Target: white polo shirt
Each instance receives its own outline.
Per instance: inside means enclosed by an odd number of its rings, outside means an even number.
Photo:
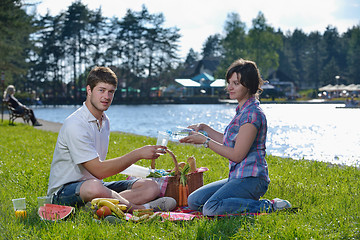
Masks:
[[[62,187],[66,183],[81,181],[96,178],[91,174],[80,164],[98,157],[102,161],[106,159],[108,149],[110,130],[109,120],[105,113],[103,113],[102,125],[100,129],[98,120],[92,115],[84,103],[83,106],[77,110],[66,119],[59,132],[51,166],[48,189],[48,195],[52,195]]]

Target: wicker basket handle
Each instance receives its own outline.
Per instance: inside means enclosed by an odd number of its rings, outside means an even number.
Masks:
[[[176,157],[172,151],[168,149],[166,149],[166,152],[169,153],[173,160],[175,167],[175,175],[179,175],[180,174],[178,164]],[[152,159],[151,165],[151,169],[155,169],[155,159]]]

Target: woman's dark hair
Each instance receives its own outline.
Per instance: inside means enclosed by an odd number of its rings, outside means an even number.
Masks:
[[[110,84],[116,87],[117,87],[117,82],[118,82],[116,74],[109,68],[107,67],[100,67],[96,66],[98,67],[94,67],[90,72],[87,78],[87,85],[89,85],[91,90],[100,82],[102,82]]]
[[[244,86],[249,89],[251,94],[261,93],[262,91],[261,87],[264,83],[264,81],[261,77],[259,71],[255,62],[247,60],[242,59],[238,59],[231,64],[226,73],[225,78],[228,84],[231,77],[235,72],[237,74],[237,78],[240,79],[240,83]]]

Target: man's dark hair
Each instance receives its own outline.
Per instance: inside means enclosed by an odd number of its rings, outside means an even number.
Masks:
[[[116,87],[117,87],[117,82],[118,82],[116,74],[109,68],[107,67],[101,67],[95,66],[90,72],[87,78],[87,85],[89,85],[91,90],[100,82],[102,82],[110,84]]]

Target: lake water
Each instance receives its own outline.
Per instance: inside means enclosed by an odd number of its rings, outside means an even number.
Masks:
[[[356,166],[360,166],[360,109],[343,109],[335,108],[344,104],[261,104],[268,121],[267,154],[284,157],[290,157],[296,159],[308,159]],[[153,137],[157,136],[157,131],[172,129],[177,126],[187,126],[191,124],[203,122],[222,132],[233,117],[235,113],[236,104],[171,104],[167,105],[112,105],[106,113],[110,117],[112,131],[120,131]],[[38,118],[50,121],[62,123],[64,119],[80,106],[63,106],[51,107],[35,107],[35,113]]]

